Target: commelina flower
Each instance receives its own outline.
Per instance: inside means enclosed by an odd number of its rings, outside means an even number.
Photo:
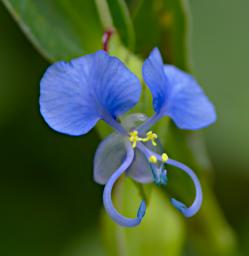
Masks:
[[[105,184],[103,195],[104,206],[107,212],[114,221],[120,225],[130,227],[138,225],[145,214],[146,206],[144,199],[140,205],[136,218],[128,218],[120,214],[114,207],[111,196],[113,187],[120,176],[124,173],[137,182],[144,183],[153,182],[158,185],[167,185],[167,175],[166,166],[171,165],[180,169],[189,175],[195,186],[196,194],[194,202],[189,207],[175,199],[171,199],[172,204],[187,217],[193,216],[199,209],[202,203],[202,190],[198,179],[194,172],[184,164],[172,159],[164,152],[157,135],[150,128],[160,119],[166,116],[170,117],[179,129],[196,130],[208,126],[216,120],[216,115],[214,107],[192,76],[171,65],[164,65],[159,50],[155,47],[144,63],[142,69],[143,78],[152,93],[153,101],[154,115],[148,119],[144,114],[133,114],[124,118],[120,117],[131,109],[139,100],[141,92],[141,86],[137,77],[118,59],[101,50],[95,53],[83,56],[68,62],[60,61],[50,66],[45,73],[40,84],[40,112],[49,126],[58,132],[74,136],[83,135],[90,131],[96,124],[101,119],[111,126],[115,132],[102,141],[96,152],[94,160],[94,180],[100,184]]]

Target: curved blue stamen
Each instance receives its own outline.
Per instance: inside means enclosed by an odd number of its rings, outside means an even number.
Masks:
[[[178,168],[182,170],[190,176],[195,186],[196,192],[195,200],[194,201],[190,207],[187,207],[186,205],[179,201],[173,198],[172,197],[171,202],[180,212],[187,217],[190,217],[196,214],[199,210],[201,206],[202,202],[202,191],[200,183],[197,176],[196,175],[190,168],[183,164],[177,161],[172,159],[168,159],[167,164],[169,164]]]
[[[194,201],[190,207],[187,207],[186,205],[179,201],[174,198],[171,199],[171,203],[184,215],[187,217],[191,217],[196,214],[199,210],[201,206],[202,202],[202,191],[200,183],[198,178],[194,172],[188,167],[182,163],[179,162],[175,160],[169,158],[166,163],[176,167],[182,170],[189,175],[193,182],[196,190],[196,196]],[[157,159],[159,161],[161,160],[161,156],[147,148],[146,146],[139,142],[137,146],[144,154],[148,157],[153,154]],[[165,175],[162,171],[160,179],[162,182],[164,178],[164,174],[166,177],[166,172]],[[155,181],[156,185],[157,183],[157,178]],[[167,181],[167,179],[165,183],[166,185]]]
[[[111,195],[113,186],[119,177],[125,172],[132,162],[134,157],[134,151],[131,146],[131,145],[128,141],[126,144],[127,153],[126,158],[122,164],[113,174],[109,179],[104,189],[103,198],[104,206],[106,210],[109,215],[114,221],[120,225],[127,227],[133,227],[138,225],[141,221],[145,213],[146,209],[146,205],[144,199],[141,203],[137,213],[137,218],[133,218],[135,219],[125,217],[122,215],[115,209],[113,204]]]

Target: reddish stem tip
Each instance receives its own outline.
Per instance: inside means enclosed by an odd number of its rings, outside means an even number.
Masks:
[[[108,46],[110,39],[114,32],[115,31],[111,28],[107,30],[106,30],[104,34],[103,33],[102,42],[102,47],[104,51],[108,52]]]

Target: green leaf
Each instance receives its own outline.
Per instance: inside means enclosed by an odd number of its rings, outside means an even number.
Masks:
[[[156,255],[160,256],[167,255],[173,256],[181,254],[185,235],[185,230],[182,216],[176,212],[174,210],[170,205],[168,198],[162,194],[160,190],[156,189],[152,189],[150,198],[144,218],[140,225],[135,228],[125,228],[120,226],[113,222],[107,214],[103,211],[103,236],[107,247],[108,255],[113,256],[120,255],[127,256],[140,255],[147,256]],[[120,212],[126,216],[133,217],[136,215],[137,208],[141,200],[139,192],[132,181],[129,179],[124,179],[115,189],[113,194],[115,204]]]
[[[77,0],[73,1],[67,0],[58,0],[52,1],[48,0],[38,1],[27,0],[23,1],[13,0],[3,0],[3,2],[16,20],[23,31],[41,53],[49,60],[54,61],[60,59],[65,59],[67,60],[77,56],[83,55],[101,48],[101,38],[103,33],[103,29],[100,21],[94,1],[85,1]]]
[[[67,0],[58,0],[52,1],[48,0],[38,1],[27,0],[23,1],[17,0],[2,0],[15,19],[23,31],[35,46],[45,57],[51,61],[62,59],[68,60],[85,54],[90,53],[102,48],[101,41],[104,30],[113,26],[113,23],[124,42],[128,47],[132,48],[134,44],[134,33],[131,20],[126,5],[122,0],[94,1],[85,1],[77,0],[73,1]]]

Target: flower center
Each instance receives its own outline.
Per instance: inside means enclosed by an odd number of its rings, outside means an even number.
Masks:
[[[137,144],[138,141],[146,142],[151,141],[151,142],[153,146],[157,146],[157,144],[155,140],[159,137],[158,136],[157,134],[152,132],[153,131],[150,131],[146,133],[146,137],[139,137],[138,135],[138,131],[136,130],[134,130],[129,133],[129,141],[132,142],[132,147],[135,148]]]
[[[137,146],[137,142],[140,141],[141,141],[144,139],[138,136],[138,131],[136,130],[133,131],[132,130],[129,134],[129,140],[132,144],[133,149],[134,148]]]
[[[129,140],[132,144],[132,147],[135,148],[136,148],[137,144],[137,142],[141,141],[142,142],[146,142],[151,141],[152,144],[155,148],[157,145],[156,140],[158,137],[159,136],[151,131],[150,131],[146,133],[146,137],[140,137],[137,130],[134,130],[129,133]],[[152,163],[157,163],[158,157],[155,155],[151,154],[149,158],[149,161]],[[167,154],[165,153],[163,153],[160,160],[164,163],[167,162],[168,158]]]
[[[155,147],[155,151],[158,150],[158,145],[156,141],[158,139],[158,135],[157,134],[150,131],[146,133],[146,137],[140,137],[137,130],[132,130],[129,134],[129,140],[131,143],[133,148],[138,148],[147,157],[148,161],[150,164],[152,172],[154,178],[154,182],[158,185],[166,185],[167,181],[167,173],[165,169],[164,168],[164,164],[168,161],[168,157],[166,153],[162,153],[161,155],[151,150],[149,145],[144,143],[152,142],[151,143],[152,146]]]

